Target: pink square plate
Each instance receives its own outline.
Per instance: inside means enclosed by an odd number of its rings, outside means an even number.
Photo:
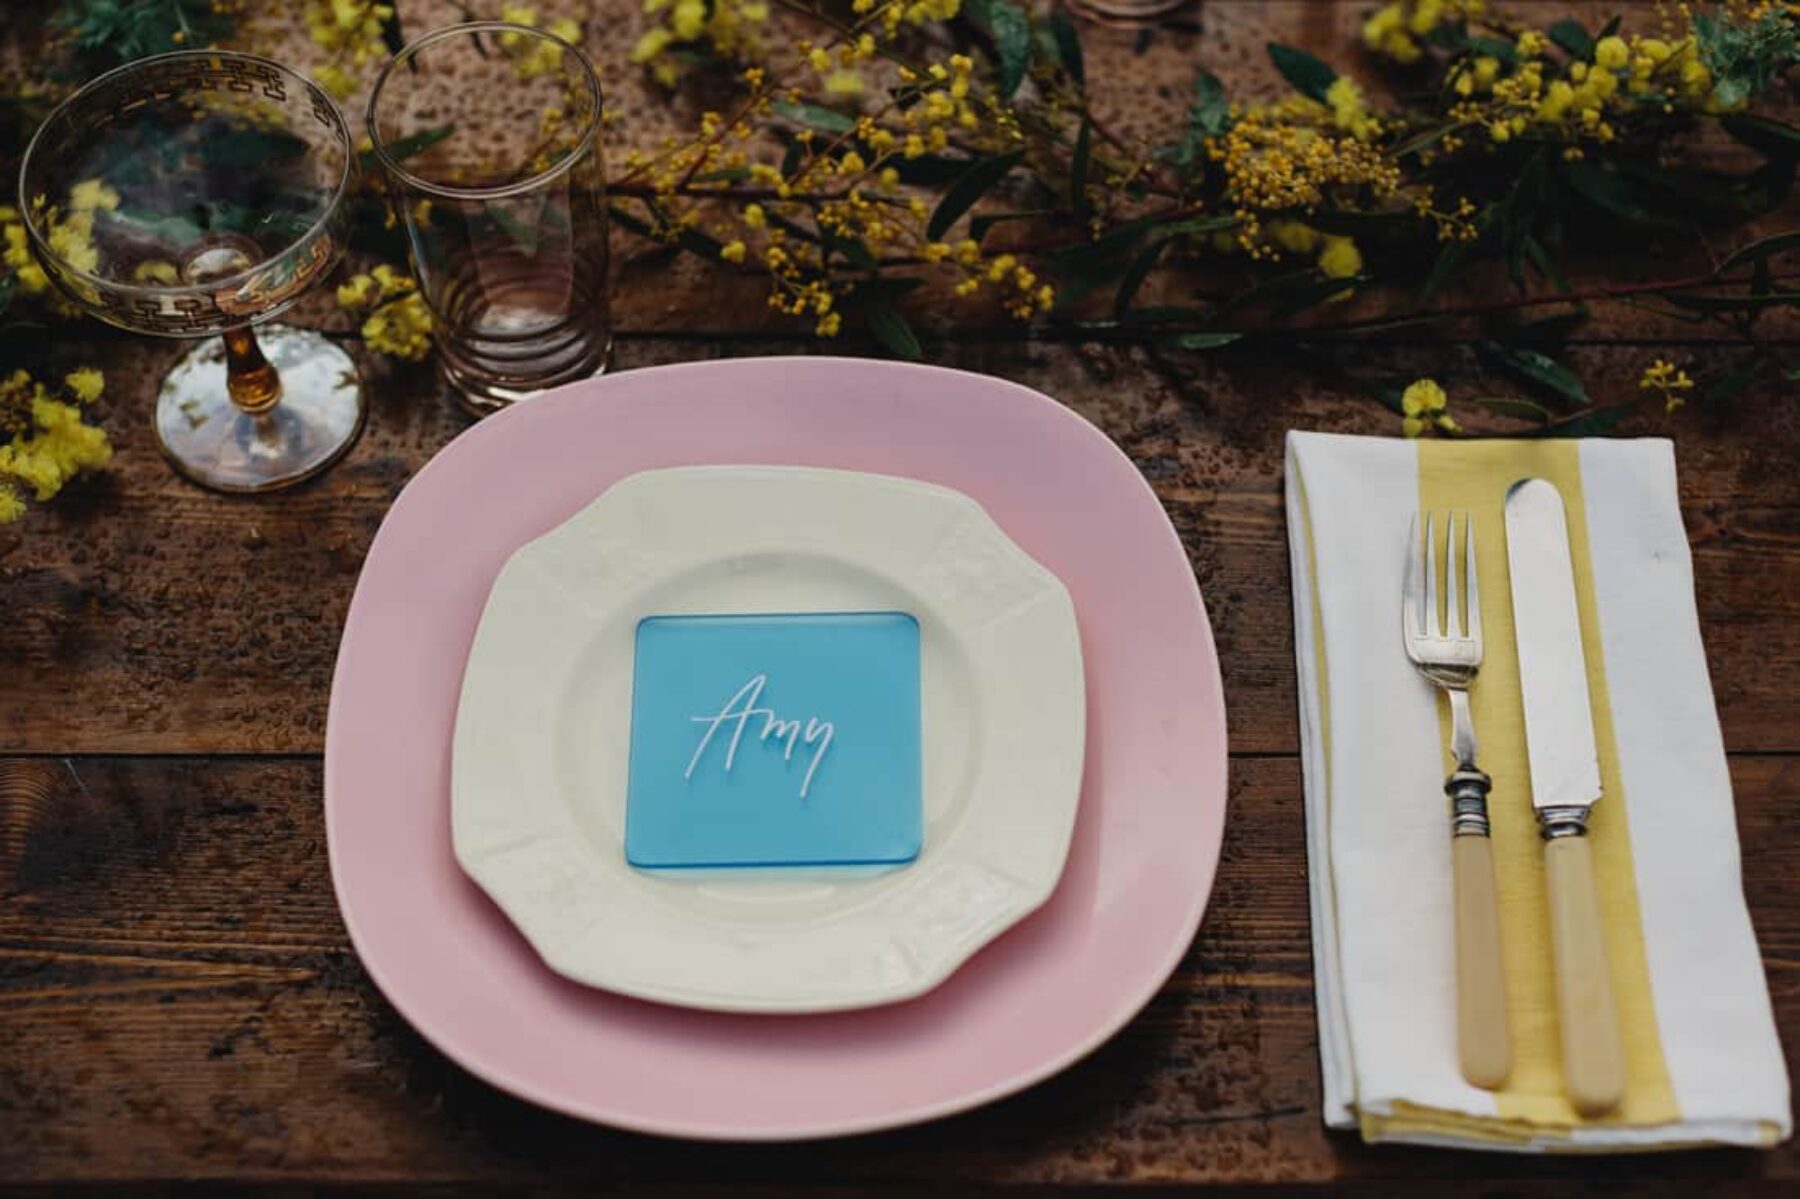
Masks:
[[[456,439],[412,479],[384,520],[362,571],[341,642],[327,728],[325,799],[331,867],[348,930],[367,970],[394,1006],[446,1055],[488,1082],[545,1107],[607,1124],[668,1135],[737,1140],[814,1138],[892,1127],[968,1109],[1027,1087],[1092,1051],[1140,1011],[1177,964],[1197,930],[1219,856],[1226,800],[1226,721],[1216,651],[1188,558],[1158,501],[1130,461],[1098,430],[1046,396],[1000,379],[937,368],[852,359],[761,358],[642,369],[571,385],[491,417]],[[717,1014],[658,1005],[587,988],[554,975],[453,860],[449,820],[450,744],[466,656],[495,574],[517,547],[558,525],[617,480],[645,469],[696,464],[777,464],[832,467],[914,477],[972,495],[1023,548],[1060,577],[1076,602],[1086,666],[1088,726],[1082,797],[1067,867],[1052,899],[923,998],[851,1013],[787,1017]]]

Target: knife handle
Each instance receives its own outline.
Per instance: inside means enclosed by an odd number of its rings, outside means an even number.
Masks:
[[[1623,1099],[1625,1086],[1624,1056],[1595,879],[1591,847],[1585,835],[1556,836],[1545,843],[1546,876],[1556,974],[1565,1086],[1574,1109],[1584,1117],[1598,1117],[1615,1109]]]
[[[1452,837],[1455,907],[1459,1057],[1462,1075],[1473,1086],[1491,1090],[1501,1088],[1510,1072],[1511,1050],[1491,838],[1478,834],[1465,834]]]

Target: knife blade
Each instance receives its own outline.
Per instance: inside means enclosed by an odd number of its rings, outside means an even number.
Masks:
[[[1602,794],[1565,509],[1558,489],[1543,479],[1529,479],[1515,483],[1508,493],[1504,513],[1533,802],[1541,820],[1586,822],[1589,808]]]
[[[1566,511],[1559,490],[1546,480],[1530,479],[1513,484],[1504,503],[1508,560],[1533,805],[1545,845],[1545,878],[1550,911],[1565,1089],[1576,1112],[1588,1118],[1607,1114],[1623,1100],[1625,1085],[1624,1057],[1588,832],[1592,806],[1602,794]]]

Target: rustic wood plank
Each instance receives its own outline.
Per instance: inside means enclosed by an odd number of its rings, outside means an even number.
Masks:
[[[1368,1148],[1321,1127],[1297,762],[1290,758],[1237,759],[1223,861],[1204,929],[1172,982],[1121,1036],[1060,1077],[985,1110],[913,1130],[808,1146],[700,1147],[614,1133],[540,1111],[470,1078],[420,1040],[376,994],[346,942],[327,877],[317,759],[271,761],[178,759],[18,759],[0,762],[0,1125],[0,1183],[215,1178],[275,1181],[608,1184],[644,1191],[739,1187],[783,1193],[858,1187],[906,1188],[951,1179],[970,1185],[1221,1182],[1424,1181],[1469,1173],[1521,1184],[1552,1179],[1618,1180],[1647,1173],[1692,1181],[1766,1180],[1771,1194],[1800,1176],[1800,1151],[1689,1154],[1634,1161],[1547,1161]],[[1759,756],[1734,759],[1747,886],[1792,1066],[1800,1047],[1800,830],[1782,811],[1800,780],[1800,758]]]
[[[1,624],[0,753],[317,752],[337,641],[357,571],[380,519],[410,475],[464,426],[424,370],[372,367],[374,408],[368,432],[346,461],[314,484],[266,498],[210,495],[179,480],[160,459],[146,429],[152,387],[174,350],[121,340],[70,354],[108,366],[111,392],[101,417],[121,449],[110,469],[0,533],[0,585],[10,617]],[[1341,379],[1316,377],[1256,354],[1168,362],[1138,349],[993,341],[934,345],[936,361],[1037,386],[1095,422],[1127,450],[1162,497],[1191,554],[1220,644],[1235,749],[1289,753],[1297,748],[1280,484],[1282,434],[1290,427],[1393,433],[1398,422]],[[1800,475],[1800,415],[1771,383],[1720,409],[1645,416],[1642,430],[1675,434],[1698,575],[1700,606],[1729,747],[1741,750],[1800,750]],[[1734,358],[1682,347],[1582,347],[1573,361],[1604,384],[1600,399],[1629,398],[1641,367],[1657,353],[1713,370]],[[623,345],[622,366],[809,348],[808,343],[632,341]],[[1423,350],[1362,350],[1346,362],[1354,373],[1406,375],[1438,360]],[[1459,396],[1500,387],[1466,357],[1445,382]],[[515,484],[495,479],[496,503]]]

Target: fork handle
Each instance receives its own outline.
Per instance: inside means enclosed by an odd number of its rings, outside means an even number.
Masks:
[[[1453,802],[1452,875],[1454,880],[1459,1060],[1462,1074],[1471,1085],[1490,1090],[1501,1088],[1510,1072],[1511,1054],[1504,970],[1492,848],[1486,818],[1486,797],[1490,784],[1487,775],[1466,766],[1453,774],[1445,787]]]

